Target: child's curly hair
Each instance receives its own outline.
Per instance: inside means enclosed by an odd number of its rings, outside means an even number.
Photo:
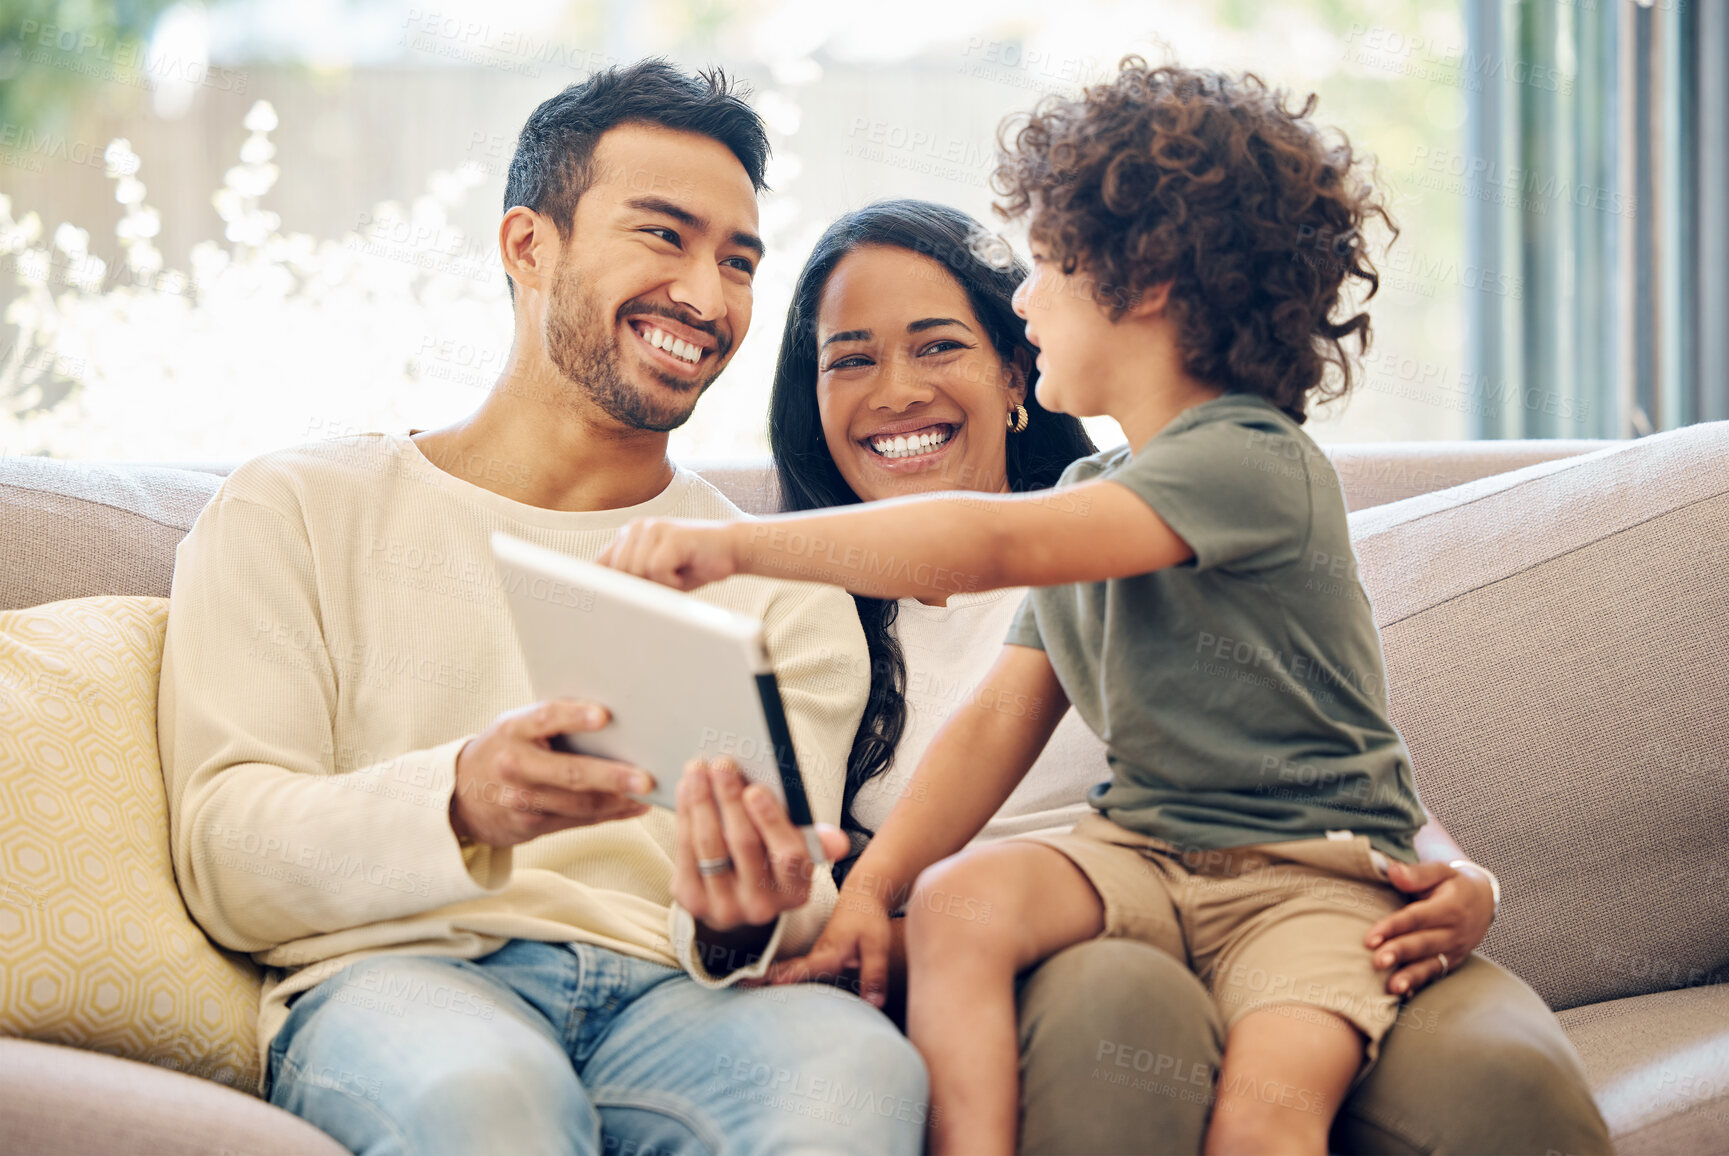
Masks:
[[[1380,284],[1362,233],[1369,217],[1378,215],[1394,237],[1399,233],[1343,134],[1333,138],[1308,118],[1318,100],[1312,92],[1296,113],[1286,107],[1287,94],[1248,72],[1240,77],[1170,66],[1151,68],[1139,56],[1128,56],[1112,82],[1089,86],[1080,98],[1046,97],[1015,131],[1016,117],[998,133],[1004,156],[994,173],[994,188],[1007,199],[996,209],[1006,220],[1032,213],[1031,236],[1068,275],[1079,269],[1098,282],[1095,296],[1116,321],[1139,295],[1170,281],[1168,315],[1175,323],[1186,371],[1198,380],[1225,390],[1260,395],[1302,423],[1308,407],[1346,395],[1353,377],[1342,339],[1356,333],[1365,351],[1371,335],[1367,312],[1333,322],[1347,277],[1366,281],[1371,298]],[[1329,363],[1340,370],[1336,381],[1326,380]]]

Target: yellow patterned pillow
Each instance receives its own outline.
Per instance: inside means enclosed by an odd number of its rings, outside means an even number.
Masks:
[[[260,977],[250,959],[217,949],[190,918],[176,886],[169,853],[167,808],[157,749],[156,700],[168,602],[160,597],[103,596],[62,601],[0,613],[0,1034],[84,1047],[204,1076],[248,1092],[256,1091],[258,1068],[254,1036]]]

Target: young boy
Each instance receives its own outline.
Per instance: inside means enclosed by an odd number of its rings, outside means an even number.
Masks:
[[[930,1066],[933,1152],[1014,1152],[1017,1112],[1014,976],[1064,947],[1098,935],[1140,938],[1188,962],[1216,998],[1228,1033],[1207,1151],[1321,1153],[1341,1098],[1373,1061],[1398,1008],[1363,941],[1369,928],[1404,901],[1384,880],[1388,858],[1414,863],[1413,836],[1424,819],[1405,746],[1389,720],[1380,643],[1352,556],[1343,497],[1325,456],[1301,428],[1309,406],[1350,388],[1345,338],[1369,339],[1366,313],[1333,320],[1347,278],[1377,285],[1361,236],[1369,215],[1385,216],[1344,141],[1331,139],[1258,81],[1146,64],[1130,57],[1112,83],[1042,105],[1019,130],[997,175],[1009,217],[1030,215],[1034,271],[1016,298],[1038,357],[1037,398],[1051,411],[1115,417],[1128,445],[1073,463],[1062,494],[925,496],[721,527],[685,522],[636,522],[602,560],[683,589],[743,571],[829,581],[877,598],[1032,585],[997,666],[930,747],[908,792],[848,878],[833,919],[801,971],[858,966],[865,991],[880,990],[891,913],[907,895],[908,1032]],[[1111,778],[1091,792],[1097,812],[1064,834],[1013,839],[956,855],[1016,786],[1070,703],[1108,744]]]

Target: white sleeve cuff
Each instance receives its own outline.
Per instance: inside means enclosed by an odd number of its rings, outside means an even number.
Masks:
[[[482,897],[503,887],[512,873],[512,848],[477,844],[462,845],[450,824],[449,809],[455,786],[455,764],[458,753],[473,736],[467,736],[427,749],[408,753],[349,773],[356,789],[366,790],[362,783],[369,779],[388,798],[391,786],[404,777],[405,768],[412,768],[411,779],[417,786],[421,775],[430,780],[411,805],[394,808],[394,813],[365,816],[375,842],[385,832],[397,858],[412,863],[427,883],[423,911]]]
[[[768,941],[761,953],[748,965],[729,971],[718,977],[711,973],[701,957],[701,952],[696,942],[695,918],[675,901],[669,908],[669,935],[674,956],[687,973],[701,986],[712,989],[726,988],[745,978],[755,979],[763,977],[776,955],[788,922],[787,912],[778,916]]]

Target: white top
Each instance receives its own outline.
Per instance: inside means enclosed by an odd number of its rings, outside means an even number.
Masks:
[[[889,769],[860,788],[853,802],[853,814],[869,831],[879,831],[897,801],[904,795],[928,746],[955,709],[964,703],[997,660],[1011,624],[1026,594],[1025,587],[950,595],[947,606],[930,606],[911,598],[900,600],[895,630],[905,656],[907,671],[907,723]],[[1088,788],[1111,777],[1103,743],[1070,708],[1066,712],[1040,756],[975,842],[1046,830],[1065,830],[1094,809],[1085,801]]]

